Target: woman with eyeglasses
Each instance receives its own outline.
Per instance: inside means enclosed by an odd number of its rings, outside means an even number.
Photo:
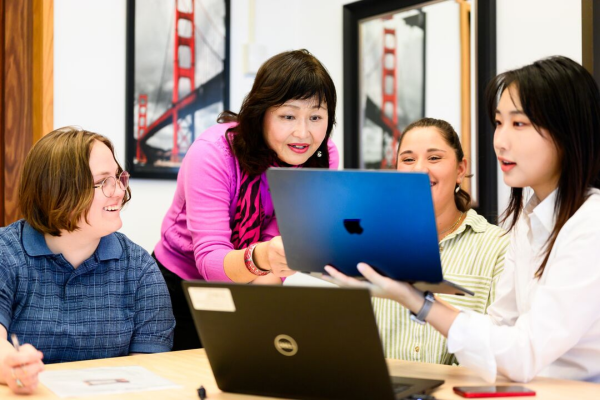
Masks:
[[[111,142],[101,135],[72,127],[66,127],[51,132],[36,143],[26,158],[19,188],[19,205],[24,218],[0,229],[0,383],[8,385],[14,393],[31,394],[37,387],[39,374],[44,368],[44,363],[52,363],[122,356],[134,353],[168,352],[172,346],[174,321],[169,294],[163,278],[153,258],[144,250],[117,231],[122,225],[120,210],[130,200],[129,175],[116,160]]]

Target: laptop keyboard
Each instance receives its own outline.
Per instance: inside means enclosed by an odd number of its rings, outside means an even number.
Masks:
[[[411,387],[410,385],[400,384],[393,384],[392,386],[395,394],[397,394],[405,391]]]
[[[408,390],[412,385],[408,385],[397,383],[399,384],[391,384],[394,391],[395,397],[398,400],[435,400],[435,396],[424,394],[414,394],[406,396],[400,394]]]
[[[411,385],[399,384],[392,384],[392,387],[396,398],[400,399],[404,397],[400,397],[399,395],[407,390],[411,387]]]
[[[436,400],[434,396],[425,394],[413,394],[406,397],[401,397],[401,395],[397,395],[397,400]]]

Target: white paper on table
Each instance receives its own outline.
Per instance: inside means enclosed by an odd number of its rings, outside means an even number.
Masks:
[[[48,371],[42,372],[39,376],[41,383],[61,398],[72,397],[79,397],[106,394],[113,394],[142,391],[151,391],[176,388],[180,386],[142,367],[136,366],[111,367],[80,369]]]

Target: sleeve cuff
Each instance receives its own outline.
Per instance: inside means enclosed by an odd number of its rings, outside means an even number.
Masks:
[[[131,343],[129,350],[130,353],[156,353],[169,352],[171,349],[171,347],[165,344],[153,343]]]
[[[206,281],[210,281],[233,282],[226,274],[224,270],[224,259],[227,254],[233,250],[229,249],[219,249],[213,251],[208,255],[204,259],[204,266],[200,272]]]
[[[3,325],[8,333],[9,328],[11,320],[3,315],[0,315],[0,325]]]
[[[490,383],[496,382],[497,368],[494,354],[490,345],[490,327],[491,323],[486,316],[470,311],[461,311],[449,329],[447,344],[449,353],[454,353],[460,365],[468,368],[476,372],[486,381]]]

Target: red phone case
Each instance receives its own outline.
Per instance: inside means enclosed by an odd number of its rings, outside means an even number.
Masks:
[[[465,392],[460,390],[460,387],[454,387],[453,389],[455,393],[463,397],[468,398],[481,398],[504,397],[514,397],[533,396],[537,395],[535,391],[519,392],[520,391],[508,392]]]

